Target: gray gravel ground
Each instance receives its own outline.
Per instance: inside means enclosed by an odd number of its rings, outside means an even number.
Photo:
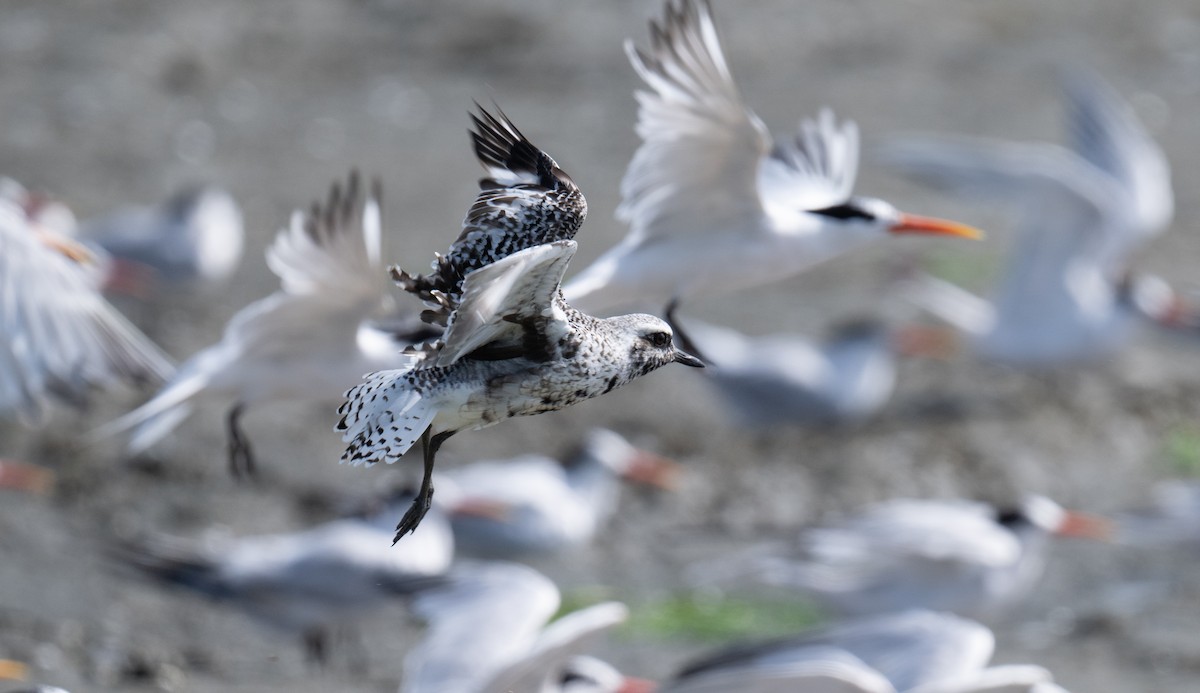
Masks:
[[[182,183],[205,179],[230,187],[244,205],[250,239],[243,267],[226,291],[126,306],[133,317],[180,359],[215,339],[233,311],[277,286],[260,253],[293,207],[306,204],[352,166],[381,177],[386,186],[387,258],[416,269],[454,237],[480,172],[464,136],[471,100],[496,100],[524,131],[567,169],[588,196],[592,215],[579,237],[579,268],[625,232],[612,218],[621,174],[634,149],[635,78],[620,48],[625,36],[641,40],[658,0],[436,2],[385,0],[9,1],[0,6],[0,172],[59,195],[85,217],[129,201],[155,201]],[[674,497],[629,496],[614,527],[594,550],[540,566],[566,585],[609,584],[622,599],[647,599],[678,586],[686,563],[876,500],[901,495],[1006,499],[1037,490],[1083,510],[1110,511],[1142,500],[1151,481],[1170,474],[1164,440],[1200,423],[1200,344],[1157,339],[1103,365],[1038,378],[960,360],[905,364],[898,398],[880,420],[851,431],[747,433],[727,425],[693,371],[669,368],[596,402],[454,438],[441,453],[444,463],[560,449],[593,424],[609,425],[688,465],[687,484]],[[79,690],[239,691],[395,690],[403,652],[418,634],[400,606],[375,615],[361,627],[361,644],[339,650],[369,660],[365,675],[342,657],[323,673],[307,670],[294,643],[198,599],[149,587],[112,568],[101,551],[115,533],[149,529],[192,535],[215,523],[238,533],[283,530],[318,518],[295,501],[300,494],[363,493],[388,474],[338,467],[330,404],[254,412],[245,421],[270,477],[264,489],[235,485],[225,474],[220,405],[204,406],[157,454],[160,463],[129,464],[114,443],[87,448],[79,434],[139,401],[134,394],[111,397],[86,416],[62,411],[43,432],[0,426],[0,454],[37,461],[58,471],[62,480],[51,498],[0,495],[0,656],[33,663],[35,679]],[[956,2],[945,0],[756,0],[714,3],[727,52],[746,99],[777,132],[826,104],[859,122],[869,146],[891,132],[940,131],[1022,139],[1055,139],[1063,130],[1051,68],[1063,59],[1093,65],[1131,99],[1172,160],[1178,212],[1175,228],[1144,251],[1138,265],[1188,287],[1200,245],[1191,223],[1200,205],[1200,8],[1193,0],[1099,0]],[[1182,691],[1200,683],[1200,585],[1196,557],[1064,542],[1033,598],[998,623],[999,660],[1047,664],[1075,692]],[[909,186],[867,165],[857,188],[916,211],[960,218],[993,231],[985,244],[903,241],[878,245],[790,282],[693,305],[695,316],[752,331],[813,330],[842,314],[880,307],[879,263],[899,252],[922,254],[987,276],[1003,257],[1007,219],[997,209],[970,207]],[[627,638],[612,641],[601,653],[632,674],[660,677],[703,645]],[[1164,594],[1138,601],[1121,584],[1166,580]]]

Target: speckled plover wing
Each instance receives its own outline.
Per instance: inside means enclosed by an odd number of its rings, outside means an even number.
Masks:
[[[523,250],[471,273],[464,284],[461,302],[451,317],[436,364],[445,367],[470,352],[476,358],[493,358],[506,352],[521,353],[533,356],[530,352],[546,352],[570,329],[561,305],[555,302],[563,275],[578,246],[573,240],[562,240]]]
[[[405,289],[430,304],[433,309],[424,315],[431,322],[446,324],[460,297],[464,279],[471,272],[524,249],[573,237],[586,216],[586,201],[576,185],[551,157],[527,140],[501,111],[496,116],[481,107],[479,115],[471,115],[476,130],[471,132],[475,153],[490,176],[480,181],[481,191],[467,213],[460,236],[445,255],[438,255],[433,264],[434,271],[426,275],[413,275],[396,267],[391,268],[393,277]]]

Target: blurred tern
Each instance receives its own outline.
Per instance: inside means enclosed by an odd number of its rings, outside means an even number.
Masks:
[[[677,463],[636,448],[617,433],[604,429],[592,429],[577,450],[561,461],[533,454],[510,460],[480,462],[452,470],[443,476],[447,487],[439,497],[450,518],[459,552],[481,557],[502,558],[550,554],[587,544],[617,510],[620,478],[668,489],[679,471]]]
[[[953,615],[921,610],[910,611],[853,621],[820,630],[766,642],[735,645],[697,659],[683,668],[659,693],[714,693],[734,690],[755,693],[807,691],[959,693],[989,691],[1050,691],[1033,687],[1051,681],[1050,673],[1041,667],[1025,665],[987,667],[994,651],[994,636],[988,627]]]
[[[107,251],[125,274],[151,279],[157,284],[194,287],[219,285],[230,277],[236,269],[241,258],[244,239],[242,214],[236,200],[226,191],[209,185],[180,190],[159,206],[130,208],[81,223],[79,233],[81,237]]]
[[[1025,595],[1042,574],[1050,539],[1053,535],[1108,539],[1112,528],[1106,520],[1066,510],[1043,496],[1028,496],[1017,508],[1003,509],[977,502],[902,499],[880,503],[834,526],[804,530],[796,547],[767,547],[750,555],[727,558],[725,567],[712,564],[696,571],[706,580],[722,580],[726,576],[754,575],[760,582],[800,590],[843,614],[868,615],[922,608],[952,611],[964,615],[991,615]]]
[[[347,392],[337,427],[348,445],[341,459],[354,465],[396,461],[420,439],[424,449],[424,475],[420,495],[397,526],[397,540],[417,525],[433,497],[432,473],[437,448],[457,431],[491,426],[509,417],[541,414],[601,395],[672,362],[701,367],[701,361],[673,347],[671,327],[652,315],[628,315],[600,320],[577,311],[565,302],[558,286],[577,245],[571,239],[587,211],[580,190],[549,156],[528,141],[502,113],[497,118],[481,108],[472,133],[476,155],[492,177],[481,180],[481,191],[467,215],[462,233],[446,255],[437,257],[432,274],[417,277],[393,267],[393,275],[404,288],[430,304],[429,321],[447,324],[442,339],[412,350],[418,360],[406,368],[369,373],[365,381]]]
[[[83,406],[92,390],[117,384],[162,384],[175,370],[167,357],[108,303],[100,294],[107,272],[107,260],[102,251],[88,248],[73,239],[74,217],[65,206],[28,192],[15,181],[0,180],[0,279],[4,286],[0,308],[0,412],[34,425],[43,422],[51,400]]]
[[[229,604],[266,625],[302,636],[307,655],[317,662],[325,660],[328,629],[398,597],[405,597],[436,584],[450,566],[454,551],[453,535],[444,516],[434,511],[402,548],[390,548],[392,514],[411,502],[412,493],[405,493],[386,504],[380,511],[364,517],[339,519],[299,532],[243,537],[212,537],[206,542],[191,542],[167,536],[154,536],[118,547],[115,556],[150,576]]]
[[[935,354],[946,348],[945,339],[922,327],[891,328],[876,320],[860,319],[839,324],[828,339],[818,344],[795,335],[747,336],[734,330],[688,320],[686,329],[676,329],[682,346],[712,366],[704,371],[705,380],[718,392],[737,421],[746,427],[763,428],[793,424],[825,425],[862,422],[875,414],[889,401],[896,385],[896,355]]]
[[[594,674],[597,660],[581,658],[593,639],[626,620],[627,608],[618,602],[601,603],[566,615],[546,626],[560,604],[559,590],[549,579],[530,568],[516,564],[491,562],[461,565],[452,572],[447,585],[422,592],[413,602],[413,610],[429,624],[426,638],[406,656],[401,693],[498,693],[521,692],[556,693],[630,693],[653,690],[636,680]]]
[[[230,466],[235,475],[255,473],[254,454],[238,422],[245,409],[278,400],[332,400],[362,377],[363,373],[383,367],[395,367],[410,361],[388,337],[366,326],[368,319],[387,304],[387,288],[380,261],[381,215],[378,190],[364,197],[356,174],[351,176],[345,190],[335,184],[325,205],[314,205],[310,213],[294,212],[289,227],[281,231],[267,253],[267,263],[281,279],[281,290],[242,309],[229,321],[221,341],[193,355],[155,397],[137,409],[97,430],[100,437],[136,427],[127,445],[131,452],[140,452],[166,435],[191,412],[192,399],[208,391],[234,399],[227,417]]]
[[[643,141],[622,182],[622,203],[616,215],[632,227],[627,237],[563,287],[567,301],[583,310],[596,311],[631,302],[670,301],[670,306],[705,292],[728,292],[790,277],[818,263],[888,233],[927,233],[979,238],[981,232],[958,223],[901,213],[883,200],[851,196],[859,159],[858,131],[852,122],[837,123],[831,111],[823,110],[817,120],[803,120],[795,137],[774,142],[762,121],[743,104],[719,44],[709,5],[703,0],[682,0],[678,5],[668,0],[663,21],[650,23],[651,47],[644,51],[627,42],[626,49],[635,70],[651,90],[638,92],[639,113],[638,132]]]
[[[991,196],[1015,201],[1022,212],[1017,240],[1004,275],[990,302],[978,298],[953,285],[927,276],[914,282],[911,299],[972,336],[975,349],[986,358],[1021,365],[1047,365],[1108,354],[1126,342],[1138,316],[1168,326],[1182,318],[1182,301],[1159,279],[1130,274],[1128,264],[1133,250],[1168,227],[1174,211],[1167,158],[1137,120],[1131,108],[1095,74],[1071,71],[1061,77],[1068,108],[1071,149],[1049,144],[1025,144],[962,138],[913,137],[895,141],[882,152],[883,161],[915,179],[964,195]]]

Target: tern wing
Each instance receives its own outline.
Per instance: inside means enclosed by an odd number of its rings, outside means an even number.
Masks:
[[[560,674],[571,658],[583,653],[591,640],[625,621],[628,616],[628,609],[622,604],[615,602],[606,602],[567,614],[546,627],[528,655],[511,665],[491,680],[483,693],[504,693],[508,691],[540,690],[548,679]]]
[[[423,592],[414,600],[413,610],[430,624],[425,639],[406,656],[404,666],[405,678],[401,689],[403,693],[477,693],[503,669],[522,657],[537,640],[539,632],[557,608],[560,600],[558,590],[550,580],[528,567],[508,563],[495,562],[464,566],[452,573],[448,586]]]
[[[471,115],[476,129],[471,133],[476,155],[490,176],[480,181],[481,191],[467,213],[460,236],[445,255],[439,255],[433,264],[433,273],[415,276],[393,267],[393,276],[402,287],[433,306],[435,311],[427,315],[430,321],[445,324],[460,297],[467,274],[522,250],[557,241],[572,239],[586,216],[586,201],[578,187],[550,156],[527,140],[501,111],[495,116],[480,107],[480,115]]]
[[[812,210],[831,206],[846,201],[850,196],[856,176],[859,159],[859,137],[856,124],[852,121],[844,121],[839,124],[831,110],[823,109],[816,120],[803,120],[793,140],[778,142],[760,169],[759,187],[764,206],[770,211],[783,215],[793,214],[800,209]]]
[[[55,396],[71,401],[83,401],[91,388],[107,386],[115,382],[156,383],[166,380],[174,370],[168,358],[104,299],[100,292],[101,275],[95,254],[66,238],[50,235],[33,226],[17,202],[0,200],[0,326],[0,411],[39,421],[49,400]]]
[[[1163,152],[1146,131],[1129,105],[1097,75],[1087,70],[1075,69],[1062,73],[1061,81],[1067,103],[1070,138],[1074,151],[1101,171],[1113,177],[1128,194],[1133,220],[1129,230],[1134,240],[1139,241],[1164,230],[1173,215],[1173,199],[1168,162]]]
[[[473,352],[480,358],[502,358],[510,352],[514,356],[520,354],[536,359],[541,346],[547,353],[568,329],[563,302],[560,297],[559,287],[568,264],[577,247],[573,240],[561,240],[521,251],[470,273],[464,282],[461,302],[451,316],[442,345],[437,355],[436,366],[446,366]],[[485,347],[488,353],[476,352]]]
[[[621,184],[622,201],[616,215],[631,224],[629,240],[646,241],[653,236],[742,227],[763,214],[757,186],[760,164],[771,148],[770,136],[761,120],[744,106],[724,58],[707,1],[685,1],[677,8],[669,2],[663,22],[650,24],[651,46],[645,51],[627,41],[626,49],[635,71],[652,90],[636,92],[639,109],[637,132],[644,142],[633,158]]]
[[[344,191],[338,183],[333,185],[324,205],[315,203],[307,214],[298,211],[293,213],[289,226],[279,233],[266,255],[268,265],[280,279],[283,293],[295,296],[330,295],[353,297],[352,302],[363,296],[382,296],[383,292],[380,281],[381,229],[380,187],[376,183],[369,194],[364,195],[357,173],[351,173]]]

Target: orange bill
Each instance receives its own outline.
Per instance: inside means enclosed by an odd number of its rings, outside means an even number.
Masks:
[[[678,463],[667,458],[648,452],[639,450],[622,473],[622,477],[630,482],[642,484],[669,491],[677,488],[682,469]]]
[[[1113,523],[1109,520],[1095,515],[1072,511],[1067,511],[1054,533],[1060,536],[1083,538],[1104,541],[1111,541],[1114,533]]]
[[[957,236],[980,241],[985,235],[982,231],[974,227],[957,222],[938,218],[902,213],[897,223],[889,228],[889,232],[900,234],[921,234]]]

